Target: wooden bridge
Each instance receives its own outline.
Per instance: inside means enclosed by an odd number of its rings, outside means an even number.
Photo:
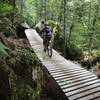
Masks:
[[[55,80],[62,90],[62,91],[69,100],[100,100],[100,81],[97,77],[97,76],[81,67],[80,66],[75,64],[70,61],[67,60],[61,56],[54,50],[53,49],[53,54],[52,58],[48,60],[44,60],[43,57],[44,53],[43,51],[43,47],[42,43],[43,41],[40,36],[39,36],[35,30],[31,29],[26,29],[28,30],[25,30],[26,35],[30,43],[30,44],[33,48],[36,54],[42,63],[46,68],[49,72],[53,78]]]

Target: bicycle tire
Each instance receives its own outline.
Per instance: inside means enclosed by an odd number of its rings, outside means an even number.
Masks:
[[[50,43],[47,50],[48,50],[48,56],[51,57],[52,57],[52,44]]]

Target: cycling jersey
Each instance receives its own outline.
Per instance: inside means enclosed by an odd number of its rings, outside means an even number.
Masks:
[[[47,36],[51,36],[52,35],[51,31],[51,27],[47,26],[45,26],[45,35]]]

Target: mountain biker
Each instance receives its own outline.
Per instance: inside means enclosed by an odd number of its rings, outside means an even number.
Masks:
[[[44,36],[43,40],[44,52],[46,52],[46,48],[47,42],[51,40],[52,36],[51,27],[47,24],[49,23],[45,23],[44,30]]]
[[[44,28],[44,23],[45,25],[44,21],[42,21],[37,24],[36,25],[34,28],[39,34],[41,37],[41,32],[42,32]]]

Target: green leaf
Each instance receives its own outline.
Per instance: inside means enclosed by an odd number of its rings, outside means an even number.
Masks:
[[[0,41],[0,55],[8,55],[8,54],[5,49],[7,49],[7,47],[5,47]]]

